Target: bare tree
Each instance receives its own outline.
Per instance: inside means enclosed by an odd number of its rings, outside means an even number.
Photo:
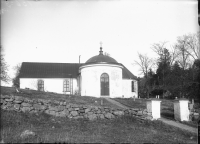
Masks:
[[[8,83],[10,80],[10,76],[9,78],[7,71],[8,73],[8,66],[6,62],[5,61],[3,53],[2,55],[3,49],[1,45],[0,48],[1,56],[0,54],[1,60],[1,64],[0,62],[1,70],[1,78],[0,76],[1,80],[2,81]]]
[[[151,49],[157,54],[158,54],[159,57],[162,58],[160,57],[165,57],[166,52],[165,54],[166,49],[169,51],[170,55],[170,60],[169,58],[170,64],[171,66],[175,61],[175,60],[177,57],[177,51],[175,47],[176,46],[171,46],[171,49],[170,50],[166,48],[166,43],[168,42],[159,42],[161,43],[156,43],[152,45]]]
[[[139,60],[137,61],[135,60],[133,64],[136,65],[138,65],[140,68],[140,70],[144,76],[146,80],[145,85],[147,92],[147,98],[149,98],[149,92],[148,77],[148,72],[152,67],[154,64],[154,62],[152,58],[150,58],[145,54],[142,55],[141,53],[138,53],[138,56]]]
[[[177,44],[175,46],[176,51],[177,49],[177,56],[178,54],[177,60],[184,71],[189,65],[190,61],[190,56],[191,54],[189,52],[189,44],[188,46],[189,37],[186,35],[180,37],[178,37],[177,42]]]
[[[200,38],[199,35],[200,37],[200,32],[198,31],[197,33],[193,34],[186,35],[183,37],[187,37],[187,48],[188,46],[187,50],[188,54],[195,60],[199,58],[200,53],[199,38]]]

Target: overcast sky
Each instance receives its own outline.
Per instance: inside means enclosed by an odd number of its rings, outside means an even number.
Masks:
[[[100,0],[62,0],[58,1],[54,0],[25,1],[19,0],[15,0],[11,1],[1,1],[1,44],[4,49],[5,59],[9,65],[9,74],[11,78],[14,76],[13,67],[19,63],[26,62],[48,62],[71,63],[79,63],[79,55],[81,55],[81,63],[85,62],[91,57],[99,54],[100,41],[103,41],[103,51],[108,53],[120,63],[123,63],[135,76],[141,76],[137,66],[133,66],[132,64],[137,58],[137,52],[143,53],[147,53],[149,57],[155,57],[155,55],[150,48],[153,43],[157,43],[163,41],[168,41],[169,45],[174,43],[179,35],[180,36],[190,33],[194,33],[199,30],[198,21],[198,3],[194,0],[146,0],[112,0],[108,1]]]

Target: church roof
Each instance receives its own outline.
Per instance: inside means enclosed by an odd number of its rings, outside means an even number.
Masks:
[[[83,63],[79,64],[80,63],[47,63],[27,62],[23,62],[21,68],[19,77],[22,78],[77,78],[77,77],[79,74],[79,67],[83,65]],[[137,79],[137,77],[132,74],[124,65],[120,64],[118,65],[122,65],[124,67],[122,70],[123,79]]]
[[[102,47],[100,47],[99,55],[94,56],[92,57],[88,60],[87,60],[85,64],[87,65],[87,64],[102,63],[117,64],[119,63],[113,58],[109,56],[103,54]]]
[[[117,64],[119,63],[113,58],[109,56],[103,55],[97,55],[92,57],[88,60],[87,60],[85,64],[95,63],[99,63],[103,62]]]
[[[79,67],[83,64],[75,63],[43,63],[27,62],[23,62],[21,68],[20,74],[20,78],[77,78],[79,70]]]

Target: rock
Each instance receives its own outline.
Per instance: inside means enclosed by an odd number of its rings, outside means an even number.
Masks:
[[[26,130],[23,132],[22,133],[20,136],[21,138],[25,138],[29,136],[33,136],[37,135],[33,132],[29,130]]]
[[[81,113],[85,113],[85,110],[84,109],[80,109],[79,112]]]
[[[58,108],[55,106],[56,107],[50,106],[49,109],[51,111],[58,111]]]
[[[71,115],[74,117],[78,115],[78,112],[76,111],[71,111]]]
[[[55,116],[56,114],[56,112],[54,111],[49,111],[49,114]]]
[[[28,111],[28,112],[32,109],[29,107],[23,107],[22,106],[21,111],[25,112]]]
[[[87,113],[92,109],[88,108],[86,110],[85,108],[85,113]]]
[[[50,111],[49,110],[45,110],[44,113],[49,114],[50,114]]]
[[[68,104],[67,106],[66,104],[66,108],[71,108],[71,105]],[[66,102],[65,101],[65,103],[66,103]]]
[[[19,100],[15,100],[12,102],[19,104],[20,104],[24,101]]]
[[[69,111],[66,109],[64,109],[64,110],[60,112],[61,117],[65,117],[69,115]]]
[[[15,99],[11,98],[9,99],[3,99],[8,102],[11,102]]]
[[[74,110],[78,111],[80,108],[74,108]]]
[[[8,107],[12,107],[12,104],[9,102],[7,102],[6,106]]]
[[[68,111],[73,111],[75,109],[71,108],[68,108]]]
[[[2,98],[0,101],[1,105],[2,104],[5,102]]]
[[[37,104],[34,104],[33,107],[34,109],[39,110],[45,110],[46,108],[46,106]]]
[[[139,108],[133,108],[130,110],[139,111]]]
[[[115,116],[114,115],[110,113],[106,113],[105,116],[105,118],[110,119],[115,118]]]
[[[88,115],[88,119],[90,120],[94,120],[97,119],[97,115],[95,114],[91,114],[93,115]]]
[[[122,111],[114,111],[113,114],[119,116],[124,115],[124,112]]]
[[[90,115],[95,114],[91,111],[86,114]]]
[[[1,98],[4,99],[8,99],[12,96],[6,95],[1,95]]]
[[[143,115],[142,112],[143,111],[138,111],[137,114],[138,116]]]
[[[100,119],[104,119],[105,118],[103,114],[100,114],[99,117]]]
[[[33,106],[31,104],[27,103],[22,103],[21,105],[24,107],[28,107]]]
[[[151,116],[152,114],[152,112],[149,112],[146,114]]]
[[[149,115],[144,118],[147,119],[152,120],[153,118],[153,117]]]
[[[149,113],[147,111],[143,111],[143,114],[147,115],[145,114]]]
[[[20,108],[20,104],[14,104],[14,109],[19,110]]]
[[[57,107],[58,111],[63,111],[65,107],[63,106],[59,106]]]
[[[99,110],[98,109],[96,113],[99,114],[102,112]]]

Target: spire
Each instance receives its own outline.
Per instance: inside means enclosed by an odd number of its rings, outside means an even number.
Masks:
[[[103,55],[102,46],[102,42],[100,42],[100,48],[99,55]]]

